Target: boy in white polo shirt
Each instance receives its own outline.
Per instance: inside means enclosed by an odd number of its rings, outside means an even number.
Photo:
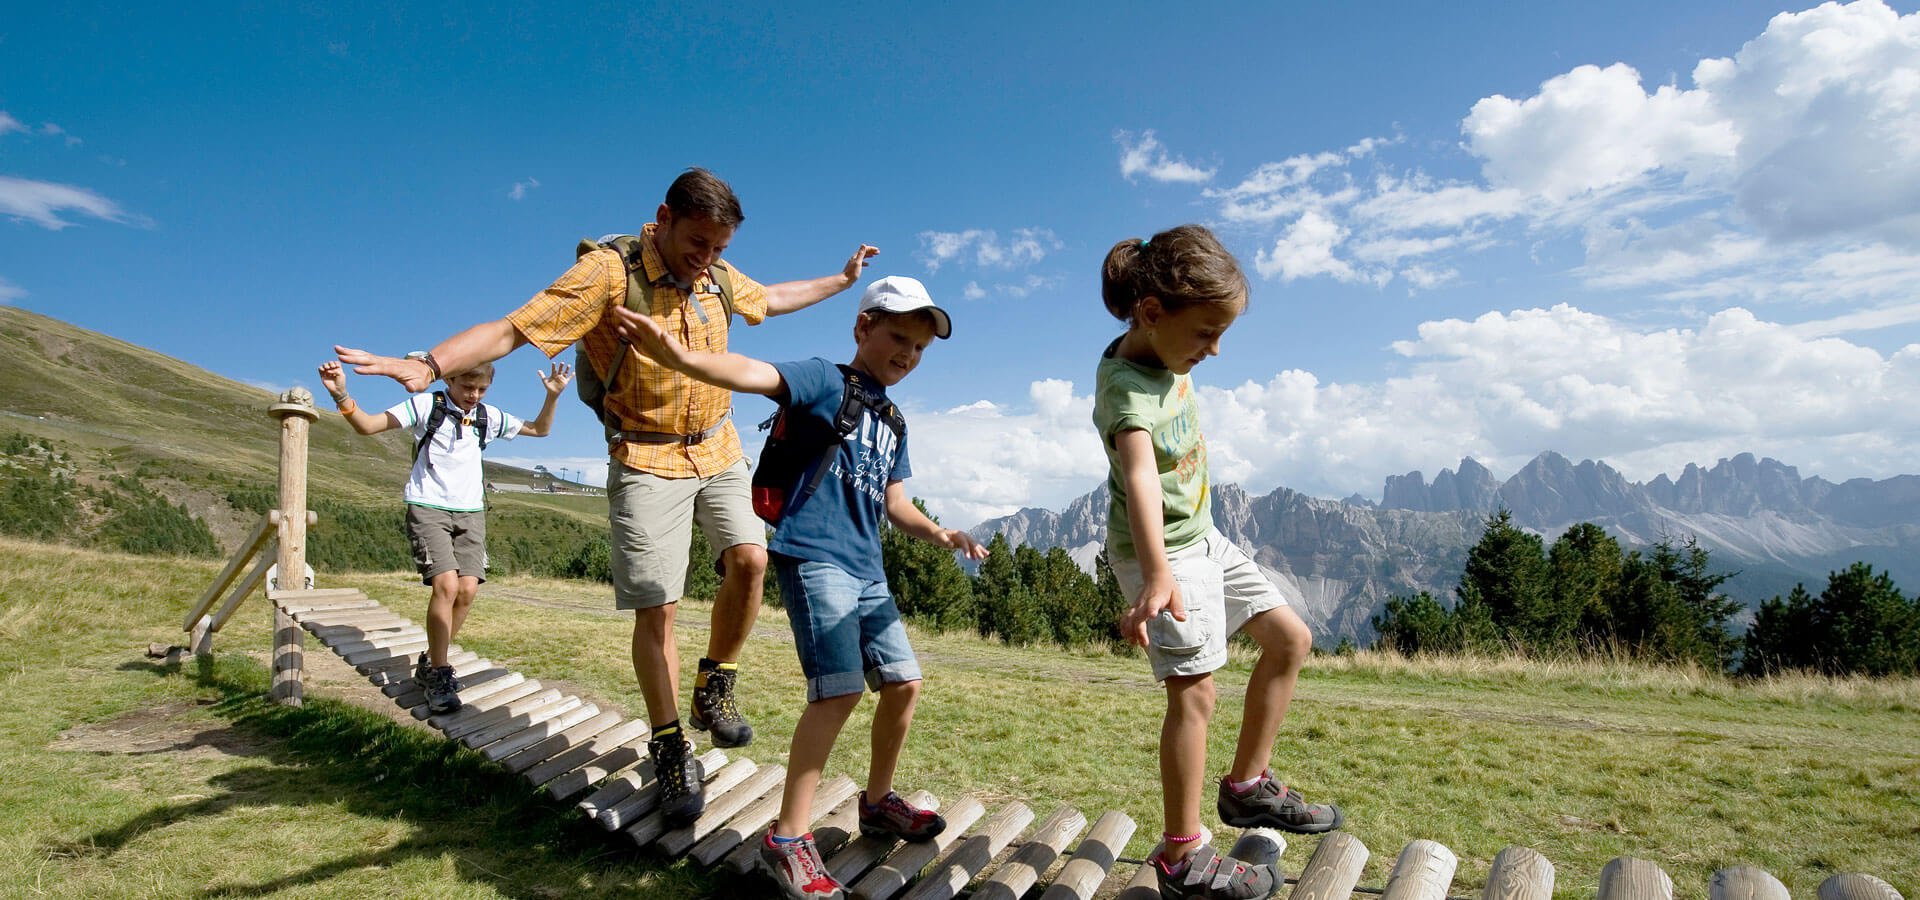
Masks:
[[[444,378],[446,390],[413,395],[380,415],[361,410],[345,390],[345,373],[337,360],[320,365],[318,373],[347,423],[363,436],[406,427],[415,439],[414,461],[404,493],[407,529],[416,566],[431,591],[427,624],[428,650],[422,654],[415,672],[431,712],[440,713],[459,709],[459,683],[447,661],[448,647],[464,622],[486,573],[483,451],[490,441],[549,435],[557,398],[573,376],[569,365],[558,363],[541,380],[548,394],[537,418],[528,423],[482,401],[494,377],[492,362]]]

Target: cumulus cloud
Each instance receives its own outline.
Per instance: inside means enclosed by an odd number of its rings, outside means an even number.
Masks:
[[[1120,131],[1115,133],[1115,140],[1121,147],[1120,169],[1122,176],[1131,181],[1143,176],[1153,181],[1196,184],[1210,181],[1217,170],[1210,168],[1202,168],[1178,157],[1170,155],[1157,139],[1153,130],[1146,130],[1137,137],[1130,132]]]
[[[1030,266],[1039,262],[1051,253],[1062,248],[1063,244],[1050,229],[1035,227],[1015,229],[1009,238],[1002,240],[997,231],[990,229],[972,229],[951,232],[925,231],[918,235],[921,245],[920,258],[930,271],[936,271],[946,264],[967,264],[986,269],[1009,269]]]
[[[137,224],[142,221],[119,208],[114,202],[89,190],[69,185],[4,176],[0,176],[0,215],[29,222],[50,230],[61,230],[74,224],[61,214],[71,212],[106,221]]]
[[[1286,370],[1262,382],[1199,389],[1214,477],[1263,494],[1281,485],[1319,496],[1378,495],[1384,475],[1420,469],[1431,475],[1469,455],[1504,475],[1546,449],[1576,458],[1600,458],[1637,480],[1741,452],[1757,452],[1833,477],[1888,476],[1911,470],[1911,448],[1920,438],[1920,344],[1887,354],[1837,338],[1763,320],[1743,307],[1721,310],[1695,328],[1648,328],[1564,304],[1427,322],[1393,347],[1410,365],[1406,373],[1368,383],[1327,383],[1310,371]],[[1034,382],[1023,408],[980,403],[941,412],[914,411],[916,492],[961,526],[1031,505],[1056,509],[1101,483],[1107,468],[1090,423],[1091,398],[1063,381]]]
[[[539,187],[541,183],[536,179],[530,177],[524,181],[514,183],[506,196],[516,201],[523,199],[528,192]]]

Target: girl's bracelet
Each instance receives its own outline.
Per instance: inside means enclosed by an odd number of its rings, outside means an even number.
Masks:
[[[350,396],[343,401],[339,402],[339,407],[338,412],[343,416],[349,416],[358,410],[357,404]]]

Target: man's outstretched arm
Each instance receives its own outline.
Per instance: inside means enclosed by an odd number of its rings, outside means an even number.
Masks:
[[[768,316],[777,316],[807,308],[856,284],[869,259],[880,252],[876,246],[862,244],[847,262],[842,271],[833,275],[812,279],[784,282],[766,286]]]

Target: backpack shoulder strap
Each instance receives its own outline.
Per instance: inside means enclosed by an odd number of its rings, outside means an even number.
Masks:
[[[735,295],[734,270],[723,260],[715,260],[709,267],[709,273],[715,284],[726,317],[730,320],[735,311],[734,300]]]
[[[444,391],[435,391],[430,411],[426,422],[426,426],[420,438],[415,443],[413,457],[417,460],[423,452],[427,452],[432,438],[449,414],[449,405]]]
[[[476,403],[474,411],[474,426],[480,449],[484,451],[489,442],[487,408],[485,403]]]

